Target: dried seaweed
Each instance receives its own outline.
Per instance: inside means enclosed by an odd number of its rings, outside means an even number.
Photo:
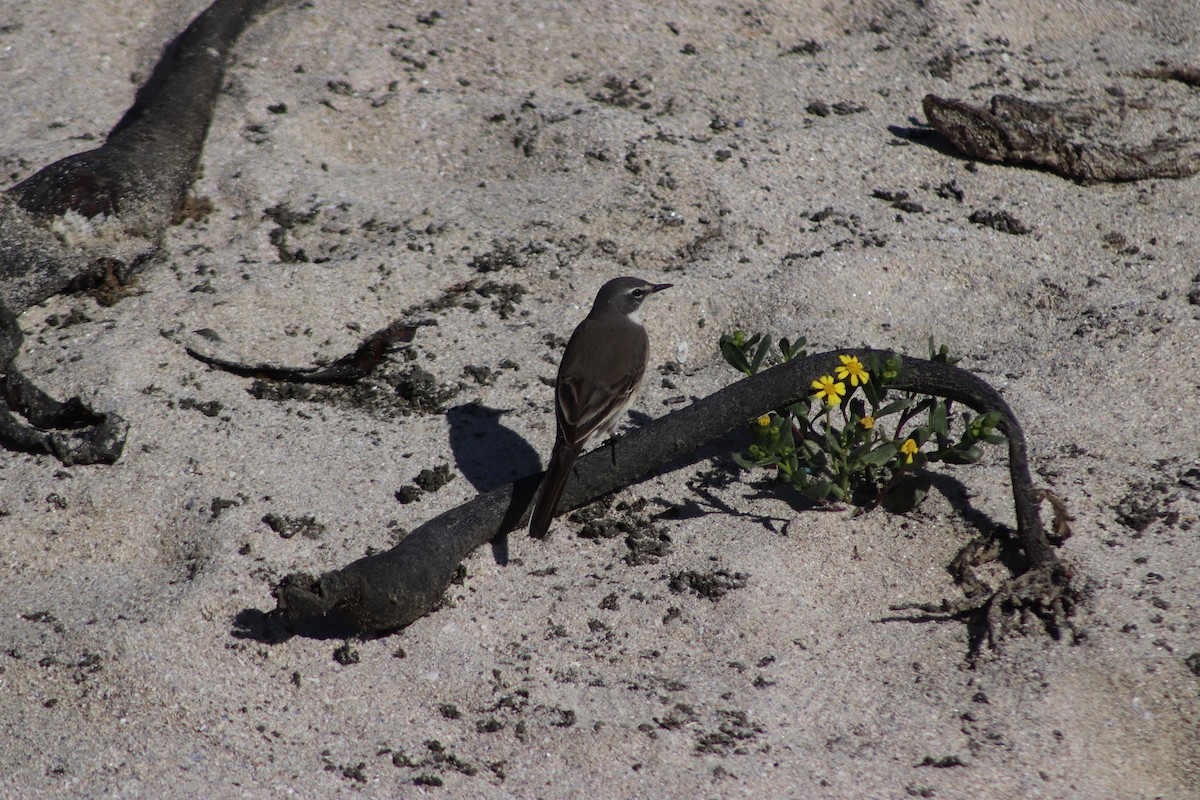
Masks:
[[[1161,137],[1142,147],[1128,146],[1099,141],[1081,135],[1079,123],[1058,104],[1033,102],[1006,95],[992,96],[989,109],[930,94],[923,99],[923,107],[930,124],[959,150],[970,158],[1017,166],[1036,167],[1082,183],[1135,181],[1153,178],[1188,178],[1200,170],[1200,146],[1193,140]]]
[[[192,347],[185,347],[186,352],[194,358],[216,368],[242,376],[268,380],[321,384],[345,384],[354,382],[368,375],[397,345],[411,342],[417,329],[417,325],[396,321],[370,335],[351,353],[324,367],[287,367],[265,364],[249,364],[225,359],[201,352]]]

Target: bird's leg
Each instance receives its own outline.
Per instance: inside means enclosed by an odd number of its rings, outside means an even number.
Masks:
[[[618,443],[623,439],[623,434],[619,433],[615,429],[608,432],[604,446],[609,448],[610,451],[611,463],[615,466],[617,462],[616,453]]]

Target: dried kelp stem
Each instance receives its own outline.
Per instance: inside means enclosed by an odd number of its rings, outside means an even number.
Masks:
[[[119,416],[94,413],[77,399],[59,404],[23,378],[12,364],[23,341],[15,318],[31,306],[69,288],[102,278],[126,281],[157,252],[163,231],[173,220],[195,172],[232,47],[251,19],[283,0],[216,0],[167,46],[148,80],[101,147],[56,161],[0,194],[0,443],[11,448],[56,455],[65,463],[111,463],[121,455],[127,426]],[[61,236],[64,225],[74,236]]]
[[[290,619],[336,611],[363,631],[382,632],[405,626],[429,611],[440,599],[459,563],[471,550],[522,524],[541,476],[535,475],[489,492],[418,527],[390,551],[366,557],[316,579],[304,574],[289,575],[276,588],[277,612]],[[834,370],[840,354],[852,354],[864,360],[873,354],[886,358],[890,353],[863,349],[836,351],[794,360],[742,380],[691,405],[652,422],[581,458],[563,496],[561,508],[577,507],[631,483],[763,413],[789,405],[811,394],[811,381]],[[1018,532],[1031,572],[1057,570],[1059,561],[1042,525],[1029,471],[1024,433],[1008,405],[995,389],[973,374],[948,364],[905,358],[903,375],[894,387],[958,401],[980,413],[995,411],[1001,415],[1000,428],[1008,437],[1010,470]]]
[[[429,323],[411,323],[396,321],[367,337],[354,352],[342,357],[325,367],[287,367],[262,363],[252,364],[225,359],[200,351],[193,347],[185,347],[185,351],[192,357],[215,368],[245,377],[297,383],[330,384],[350,384],[365,377],[380,364],[387,355],[402,345],[413,341],[418,325]]]

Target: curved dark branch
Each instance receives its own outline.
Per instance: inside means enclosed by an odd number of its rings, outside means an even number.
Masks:
[[[541,477],[536,474],[487,493],[420,526],[392,550],[360,559],[317,579],[300,573],[288,576],[276,588],[277,614],[292,619],[335,610],[363,631],[382,632],[405,626],[429,611],[438,602],[461,560],[473,549],[519,526],[525,518]],[[576,507],[633,482],[765,412],[789,405],[811,394],[811,381],[834,370],[840,354],[853,354],[864,360],[873,353],[886,358],[890,353],[862,349],[835,351],[794,360],[740,381],[688,406],[654,421],[581,458],[563,494],[562,508]],[[947,398],[964,404],[980,413],[998,411],[1009,445],[1009,458],[1018,532],[1031,571],[1063,571],[1041,522],[1029,471],[1024,433],[1008,405],[995,389],[971,373],[947,364],[916,359],[904,359],[904,371],[895,388]]]

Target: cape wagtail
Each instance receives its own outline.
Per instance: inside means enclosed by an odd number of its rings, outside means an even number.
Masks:
[[[567,345],[560,364],[555,387],[557,430],[556,440],[531,518],[529,529],[533,537],[542,538],[546,535],[568,478],[585,445],[594,437],[611,433],[619,420],[633,402],[642,383],[648,359],[648,338],[641,319],[641,307],[646,298],[673,285],[651,283],[635,277],[620,277],[611,280],[600,288],[590,312],[574,331]]]

